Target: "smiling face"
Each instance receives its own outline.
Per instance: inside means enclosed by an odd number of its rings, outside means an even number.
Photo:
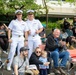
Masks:
[[[23,52],[23,56],[27,57],[28,55],[28,50],[24,51]]]
[[[28,16],[27,16],[29,20],[33,20],[34,18],[34,14],[32,13],[28,13]]]
[[[16,14],[17,19],[20,19],[18,20],[22,19],[22,13],[20,14]]]
[[[53,32],[53,34],[54,38],[58,38],[60,35],[60,30],[59,29],[55,29]]]
[[[41,55],[41,50],[38,46],[35,51],[36,55],[39,56]]]

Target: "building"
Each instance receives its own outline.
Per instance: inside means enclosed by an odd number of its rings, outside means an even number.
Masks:
[[[75,7],[74,3],[65,2],[65,0],[57,1],[59,0],[51,0],[47,2],[46,3],[48,9],[48,13],[49,17],[71,17],[76,16],[76,5]],[[35,0],[37,4],[41,5],[42,7],[44,3],[43,4],[43,0]],[[45,12],[46,14],[45,10],[42,10],[45,17]]]

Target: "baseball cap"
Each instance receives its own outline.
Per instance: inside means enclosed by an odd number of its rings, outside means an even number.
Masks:
[[[27,47],[21,47],[20,49],[20,53],[22,51],[26,51],[30,49]]]
[[[24,12],[21,10],[17,10],[16,9],[15,14],[22,14]]]
[[[35,11],[33,10],[29,10],[28,9],[27,14],[34,14]]]

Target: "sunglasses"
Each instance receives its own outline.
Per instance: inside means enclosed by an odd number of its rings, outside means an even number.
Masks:
[[[27,14],[30,15],[34,15],[32,14]]]
[[[41,51],[36,51],[36,53],[41,53]]]

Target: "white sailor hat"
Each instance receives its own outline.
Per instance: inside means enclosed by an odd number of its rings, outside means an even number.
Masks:
[[[27,12],[28,14],[32,14],[36,11],[32,10],[28,10]]]
[[[22,14],[24,12],[21,10],[17,10],[16,9],[15,14]]]

